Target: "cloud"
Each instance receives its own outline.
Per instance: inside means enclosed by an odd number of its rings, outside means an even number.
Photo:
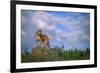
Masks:
[[[50,40],[51,45],[54,41],[63,43],[66,47],[67,48],[69,48],[82,47],[78,45],[87,44],[89,44],[90,36],[90,24],[89,20],[90,20],[88,12],[87,14],[83,13],[73,13],[75,12],[71,13],[71,12],[59,14],[61,12],[55,12],[41,11],[23,10],[22,13],[22,31],[23,29],[22,33],[24,36],[24,32],[26,36],[27,35],[29,36],[25,38],[28,39],[29,39],[30,35],[31,37],[32,39],[29,40],[33,40],[34,37],[33,34],[35,34],[35,32],[39,29],[41,29],[44,34],[48,35],[49,38]],[[54,43],[53,45],[57,44],[58,43]],[[67,43],[67,47],[66,45]],[[86,47],[88,47],[87,45]],[[33,36],[33,39],[32,37]]]

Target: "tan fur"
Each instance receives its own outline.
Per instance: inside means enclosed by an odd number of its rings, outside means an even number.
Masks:
[[[42,32],[38,31],[36,32],[36,34],[35,34],[36,45],[39,46],[38,44],[40,43],[40,47],[42,47],[43,46],[44,48],[49,48],[49,39],[48,36],[44,34],[42,34]],[[44,45],[44,46],[43,45]]]

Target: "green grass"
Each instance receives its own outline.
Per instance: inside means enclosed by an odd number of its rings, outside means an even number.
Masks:
[[[26,53],[21,54],[21,61],[22,63],[35,62],[39,62],[54,61],[60,61],[75,60],[85,60],[90,59],[90,50],[88,48],[85,50],[84,51],[75,49],[76,50],[68,50],[68,51],[61,48],[53,48],[49,50],[44,48],[37,47],[32,49],[35,49],[33,51],[35,52],[33,54],[31,53],[26,52]]]

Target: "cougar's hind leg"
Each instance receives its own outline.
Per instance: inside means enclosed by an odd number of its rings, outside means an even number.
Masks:
[[[45,47],[48,48],[47,45],[47,41],[45,41]]]

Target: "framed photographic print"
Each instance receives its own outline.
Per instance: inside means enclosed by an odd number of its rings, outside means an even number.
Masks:
[[[97,66],[97,7],[92,5],[83,5],[71,4],[51,3],[41,2],[21,1],[11,1],[11,72],[37,71],[48,70],[68,69],[84,68],[95,67]]]

